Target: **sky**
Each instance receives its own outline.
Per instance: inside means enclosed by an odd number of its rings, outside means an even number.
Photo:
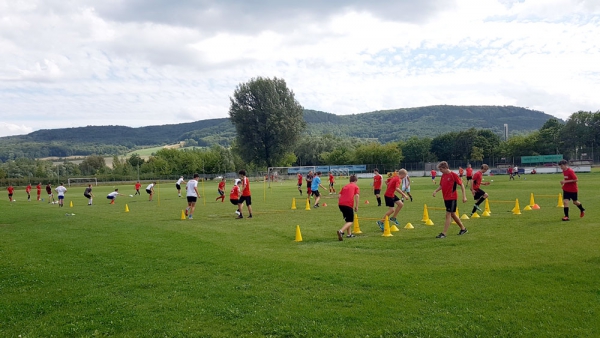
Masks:
[[[303,108],[343,115],[381,110],[436,105],[510,105],[534,109],[563,119],[580,110],[597,112],[600,108],[600,0],[327,0],[285,1],[279,0],[0,0],[0,136],[26,134],[36,130],[99,125],[121,125],[133,127],[181,123],[228,116],[230,98],[238,85],[257,77],[283,78]]]

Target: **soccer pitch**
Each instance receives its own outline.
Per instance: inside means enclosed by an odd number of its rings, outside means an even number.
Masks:
[[[600,337],[600,223],[597,216],[600,205],[598,173],[579,174],[579,198],[586,210],[586,216],[579,219],[579,210],[571,204],[569,222],[561,222],[563,209],[557,207],[561,175],[528,175],[510,182],[507,176],[485,177],[493,183],[482,187],[490,196],[491,217],[463,220],[469,232],[457,237],[459,227],[452,225],[446,239],[435,239],[445,223],[441,193],[432,198],[435,187],[430,178],[413,178],[412,188],[413,202],[407,202],[398,217],[400,230],[385,238],[375,223],[387,209],[376,205],[369,179],[359,179],[361,194],[358,215],[362,235],[339,242],[335,233],[344,223],[335,197],[322,190],[322,207],[305,210],[305,187],[301,197],[293,180],[271,184],[271,189],[262,182],[251,182],[253,219],[237,219],[227,197],[233,181],[227,181],[225,203],[216,202],[217,181],[198,184],[201,195],[193,220],[181,220],[181,212],[186,206],[185,197],[179,198],[173,182],[160,182],[152,203],[145,192],[132,198],[134,184],[123,186],[100,185],[94,188],[94,205],[88,207],[83,187],[69,187],[63,208],[44,202],[27,202],[23,188],[15,193],[16,202],[10,204],[5,194],[0,204],[0,337],[91,337],[98,336],[155,337]],[[474,202],[467,187],[468,203],[459,203],[460,214],[469,214]],[[425,203],[431,208],[428,213],[435,225],[427,226],[421,221]],[[540,210],[524,211],[532,192]],[[122,193],[111,206],[105,196],[116,188]],[[296,226],[300,227],[303,241],[295,242]],[[522,215],[511,213],[518,198]],[[347,180],[338,179],[335,187],[338,191]],[[409,221],[415,229],[403,229]],[[290,210],[295,197],[297,210]]]

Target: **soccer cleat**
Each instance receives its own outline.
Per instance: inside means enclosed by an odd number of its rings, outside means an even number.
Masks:
[[[443,238],[446,238],[446,235],[442,233],[440,233],[440,234],[435,237],[437,238],[441,238],[439,239]]]
[[[476,203],[474,206],[479,212],[483,212],[483,211]]]
[[[189,221],[190,220],[194,219],[193,218],[192,215],[188,216]]]
[[[252,218],[254,217],[250,214],[247,218]]]
[[[345,237],[349,238],[352,238],[357,237],[353,234],[350,234]]]
[[[569,221],[570,220],[569,217],[566,216],[562,218],[562,221]]]
[[[378,220],[377,223],[378,226],[380,227],[381,231],[384,231],[384,223],[382,221]]]
[[[466,228],[461,230],[460,230],[458,234],[459,235],[463,235],[467,233],[468,231]]]
[[[390,221],[394,222],[398,227],[399,225],[399,223],[395,217],[391,217],[393,218],[390,218]]]
[[[585,210],[582,210],[580,213],[580,218],[583,218],[585,215]]]
[[[409,196],[410,198],[411,203],[413,201],[413,197],[412,196]]]
[[[316,204],[312,207],[317,208],[320,206],[317,204]]]
[[[239,214],[241,215],[238,215],[237,219],[243,219],[243,215]]]
[[[341,241],[343,241],[343,232],[339,231],[337,231],[338,240]]]

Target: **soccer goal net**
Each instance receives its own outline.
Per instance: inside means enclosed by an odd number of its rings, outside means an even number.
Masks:
[[[93,184],[97,186],[97,178],[68,178],[68,185],[69,187],[72,185],[89,184]]]
[[[338,169],[331,168],[330,170],[332,174],[332,175],[337,176],[348,177],[350,176],[350,172],[348,168],[336,168]]]
[[[297,174],[302,174],[305,178],[309,171],[316,172],[316,166],[298,166],[296,167],[269,167],[267,177],[269,183],[274,182],[280,182],[286,180],[292,180],[297,178]]]

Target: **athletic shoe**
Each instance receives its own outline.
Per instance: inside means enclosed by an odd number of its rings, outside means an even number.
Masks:
[[[394,218],[390,218],[390,221],[394,222],[398,227],[399,225],[399,223],[396,218],[392,217]]]
[[[409,196],[410,198],[411,203],[413,201],[413,197],[412,196]]]
[[[582,210],[580,213],[580,218],[583,218],[585,214],[585,210]]]
[[[446,238],[446,235],[442,233],[441,233],[435,237],[438,238],[443,239],[441,238]]]
[[[337,231],[338,240],[341,241],[343,241],[343,233],[341,231]]]
[[[383,222],[378,220],[377,223],[378,226],[380,227],[381,231],[384,231],[384,224]]]
[[[570,220],[569,217],[566,216],[562,218],[562,221],[569,221]]]
[[[252,218],[254,217],[250,214],[247,218]]]
[[[243,215],[239,214],[241,215],[238,215],[237,219],[243,219]]]
[[[192,220],[193,218],[192,214],[191,216],[190,214],[188,217],[189,220]]]
[[[458,234],[459,235],[463,235],[467,233],[468,231],[466,228],[461,230],[460,230]]]
[[[316,204],[312,207],[317,208],[320,206],[317,204]]]
[[[353,234],[350,234],[345,237],[349,238],[352,238],[357,237]]]
[[[474,206],[476,209],[477,210],[480,212],[484,212],[483,211],[479,206],[475,204]]]

